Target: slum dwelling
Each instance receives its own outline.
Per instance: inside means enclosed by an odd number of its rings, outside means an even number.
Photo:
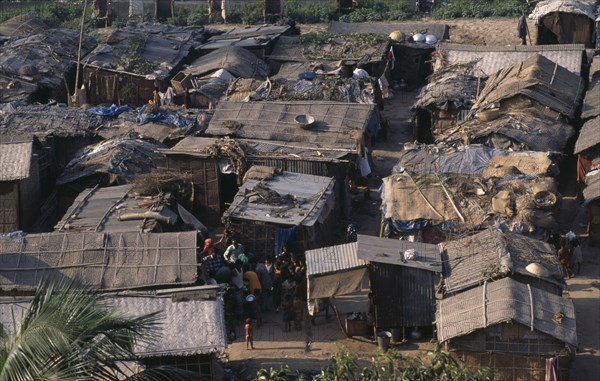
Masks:
[[[214,50],[229,46],[236,46],[247,50],[251,52],[260,59],[265,60],[273,50],[275,45],[281,36],[291,35],[297,32],[297,29],[287,25],[279,25],[266,24],[258,26],[251,26],[237,27],[218,35],[209,37],[206,42],[199,47],[199,51],[202,56]]]
[[[111,33],[104,42],[83,59],[83,85],[85,89],[86,103],[97,105],[105,103],[120,105],[140,106],[156,99],[155,91],[166,93],[171,78],[182,69],[184,65],[197,57],[196,49],[205,41],[206,35],[204,27],[199,26],[189,27],[182,27],[159,24],[135,23],[124,28],[118,29]]]
[[[596,3],[592,0],[545,0],[537,3],[530,16],[533,19],[538,30],[536,45],[559,44],[584,44],[588,49],[594,46],[592,39],[594,32],[594,22],[596,15]]]
[[[578,344],[575,312],[572,300],[535,287],[524,284],[509,278],[496,281],[484,283],[478,287],[438,301],[436,312],[436,322],[438,341],[474,370],[483,367],[492,367],[496,372],[497,379],[506,381],[529,380],[544,381],[553,375],[567,380],[573,354]]]
[[[517,233],[494,228],[489,229],[439,244],[443,265],[442,275],[443,279],[442,288],[444,295],[453,295],[484,283],[507,277],[560,296],[566,287],[563,277],[564,275],[554,247],[548,243]]]
[[[252,167],[246,175],[247,179],[242,185],[230,206],[223,215],[223,222],[230,236],[249,248],[260,261],[268,255],[279,256],[284,245],[299,255],[303,255],[305,251],[332,243],[337,221],[338,201],[334,192],[335,179],[331,178],[288,172],[280,172],[275,169],[266,167]]]
[[[67,103],[69,92],[66,84],[73,82],[78,54],[79,40],[79,33],[71,30],[50,28],[33,16],[27,15],[18,17],[5,21],[0,28],[3,43],[0,55],[0,102],[18,101],[47,103],[51,100]],[[84,35],[81,41],[81,57],[85,56],[97,46],[97,42],[93,37]]]
[[[219,100],[225,93],[231,82],[240,79],[253,79],[263,81],[267,78],[270,72],[269,66],[250,51],[238,46],[227,46],[215,50],[197,59],[173,77],[171,84],[176,94],[187,98],[188,107],[205,108],[213,109]]]
[[[347,23],[335,21],[329,21],[328,32],[334,34],[351,34],[355,33],[366,34],[376,34],[390,37],[391,41],[390,51],[388,53],[388,71],[386,71],[386,78],[394,82],[405,85],[404,89],[409,89],[424,84],[432,71],[430,63],[433,53],[436,49],[436,44],[449,38],[449,28],[446,24],[431,23],[389,22],[365,23]],[[422,35],[424,41],[420,41],[419,35],[415,40],[416,33]],[[424,39],[429,36],[428,40]]]

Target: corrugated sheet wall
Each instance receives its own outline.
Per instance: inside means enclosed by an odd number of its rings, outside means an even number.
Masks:
[[[435,318],[435,277],[433,272],[419,269],[386,264],[372,263],[370,271],[371,286],[374,295],[375,309],[375,325],[382,328],[425,326],[431,325]]]

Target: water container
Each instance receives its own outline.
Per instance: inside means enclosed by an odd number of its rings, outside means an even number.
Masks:
[[[378,348],[382,351],[388,351],[392,336],[392,333],[388,331],[380,331],[377,336]]]

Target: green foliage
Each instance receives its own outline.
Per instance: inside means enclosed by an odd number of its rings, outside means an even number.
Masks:
[[[175,7],[174,11],[173,16],[167,19],[166,22],[167,24],[179,26],[187,26],[188,24],[188,19],[190,12],[189,8],[183,7]]]
[[[525,2],[521,0],[452,0],[447,3],[438,5],[432,12],[432,17],[438,19],[467,18],[502,17],[512,17],[519,16],[530,11],[530,6]]]
[[[495,376],[493,370],[489,368],[481,368],[474,370],[468,368],[454,359],[449,353],[443,351],[437,346],[433,352],[429,352],[427,361],[416,358],[402,356],[400,352],[392,349],[386,352],[379,352],[367,366],[360,368],[357,356],[346,349],[341,349],[332,357],[328,366],[312,378],[312,381],[410,381],[418,380],[437,381],[493,381]],[[283,366],[280,370],[260,370],[253,381],[281,381],[294,379],[288,368]]]
[[[408,2],[401,1],[395,2],[388,2],[380,0],[368,0],[359,2],[359,8],[348,14],[339,17],[339,21],[348,22],[366,22],[392,20],[407,20],[412,19],[415,15],[413,7],[409,6]]]
[[[204,5],[197,6],[191,9],[189,14],[187,18],[187,25],[192,26],[205,25],[209,23],[208,14],[208,7],[205,3]]]
[[[134,358],[133,348],[135,341],[149,343],[158,339],[158,331],[160,315],[156,313],[137,317],[126,316],[112,308],[110,298],[86,288],[78,286],[75,281],[66,278],[44,279],[39,285],[33,298],[16,332],[9,334],[3,328],[0,346],[0,380],[115,380],[124,379],[125,375],[120,365],[122,361]],[[135,376],[136,380],[168,379],[177,380],[191,379],[189,373],[163,368]]]
[[[335,18],[337,10],[337,3],[334,1],[323,1],[316,3],[311,3],[301,4],[296,0],[289,0],[284,3],[284,14],[288,17],[300,23],[312,23],[327,22]]]
[[[156,69],[156,64],[145,60],[141,55],[144,50],[148,37],[148,36],[141,34],[135,34],[128,38],[126,47],[121,51],[118,60],[118,65],[124,68],[123,70],[134,73],[144,75],[150,73]]]
[[[247,25],[258,24],[262,24],[264,21],[263,9],[264,3],[260,0],[243,2],[240,6],[233,7],[227,16],[227,21],[230,23],[242,23]]]

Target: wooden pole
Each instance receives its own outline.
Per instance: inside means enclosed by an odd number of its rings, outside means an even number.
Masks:
[[[78,50],[77,57],[76,76],[75,81],[74,92],[70,103],[74,103],[75,99],[77,99],[78,90],[79,84],[80,66],[81,62],[81,53],[83,41],[84,24],[85,20],[85,16],[87,9],[87,0],[84,1],[84,6],[81,18],[80,27],[80,32]]]

